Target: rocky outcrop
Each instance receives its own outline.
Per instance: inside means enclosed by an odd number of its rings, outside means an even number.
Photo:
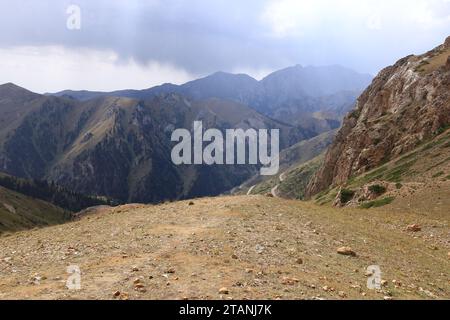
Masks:
[[[334,142],[329,149],[322,167],[311,181],[308,187],[308,195],[311,196],[331,186],[343,185],[351,176],[358,175],[368,171],[391,159],[411,150],[421,142],[434,136],[450,124],[450,74],[449,70],[450,36],[444,44],[421,56],[409,56],[398,61],[395,65],[382,70],[373,82],[359,98],[357,104],[356,109],[345,118],[343,125]]]

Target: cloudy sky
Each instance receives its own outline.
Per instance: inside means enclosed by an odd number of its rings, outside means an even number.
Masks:
[[[411,53],[422,53],[443,42],[450,33],[450,0],[212,0],[0,0],[0,83],[12,82],[38,92],[50,92],[68,89],[111,90],[129,88],[141,89],[166,82],[181,83],[217,71],[249,74],[259,79],[274,70],[297,64],[306,65],[325,65],[340,64],[360,72],[375,74],[382,68]],[[80,21],[76,11],[68,10],[72,4],[80,8]]]

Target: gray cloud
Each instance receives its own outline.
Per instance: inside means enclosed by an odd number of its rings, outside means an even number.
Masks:
[[[295,64],[342,64],[360,71],[375,73],[382,67],[409,53],[424,51],[442,42],[450,29],[450,2],[445,0],[417,1],[396,0],[388,1],[377,1],[367,0],[365,5],[358,5],[356,1],[315,1],[297,0],[248,0],[244,1],[206,0],[153,0],[147,1],[129,0],[125,1],[87,0],[58,1],[47,0],[0,0],[0,47],[59,45],[75,50],[82,48],[114,50],[122,61],[132,58],[141,63],[156,62],[170,65],[193,74],[205,74],[219,70],[228,71],[239,69],[273,69]],[[82,12],[82,27],[80,31],[70,31],[66,29],[66,10],[69,4],[80,5]],[[410,8],[419,5],[417,12],[405,10],[406,3]],[[341,7],[344,2],[349,2],[348,7]]]

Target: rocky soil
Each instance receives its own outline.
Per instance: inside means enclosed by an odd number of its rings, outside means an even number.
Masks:
[[[76,221],[58,226],[12,234],[0,238],[0,299],[258,299],[450,299],[450,237],[448,201],[436,202],[432,211],[415,211],[414,196],[399,200],[386,207],[368,210],[322,207],[309,203],[258,196],[208,198],[184,202],[168,203],[156,206],[128,205],[116,208],[101,207]],[[366,284],[370,275],[366,271],[370,265],[379,265],[382,272],[382,287],[378,290],[369,290]],[[81,290],[70,290],[65,286],[68,278],[67,266],[78,266],[81,273]],[[450,190],[448,186],[430,192],[443,198]],[[421,228],[410,229],[415,224]]]

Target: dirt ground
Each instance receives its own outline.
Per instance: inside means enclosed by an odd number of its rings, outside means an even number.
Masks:
[[[441,199],[433,204],[433,210],[418,210],[421,199],[414,195],[397,200],[392,204],[382,208],[366,210],[323,207],[310,203],[258,196],[220,197],[164,204],[156,206],[130,205],[114,208],[101,208],[77,221],[57,226],[11,234],[0,238],[0,299],[387,299],[450,299],[450,219],[449,188],[429,191],[431,196]],[[367,282],[369,275],[366,271],[370,265],[378,265],[382,273],[382,289],[368,289]],[[68,278],[67,267],[72,265],[79,266],[81,290],[70,290],[65,286]],[[338,254],[339,247],[351,247],[356,256]],[[420,227],[420,231],[407,231],[407,227],[414,224]]]

